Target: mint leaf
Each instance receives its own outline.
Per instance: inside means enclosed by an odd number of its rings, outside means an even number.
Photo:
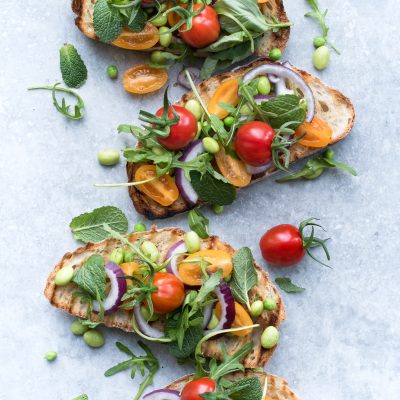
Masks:
[[[171,354],[178,359],[186,359],[192,355],[198,343],[204,335],[203,329],[200,323],[199,325],[191,326],[186,330],[183,339],[181,349],[179,346],[178,341],[176,341],[169,343],[169,349]],[[174,329],[178,328],[178,325],[173,326],[174,319],[167,319],[168,329]]]
[[[138,5],[132,9],[129,22],[128,23],[128,27],[134,32],[141,32],[144,28],[147,21],[147,15],[146,13],[141,6],[141,3],[138,3]]]
[[[106,275],[103,257],[98,254],[94,254],[87,259],[83,265],[75,274],[73,278],[73,282],[75,283],[82,289],[87,293],[94,299],[100,298],[100,300],[104,300],[105,296],[106,284]]]
[[[73,218],[69,226],[76,240],[80,240],[85,243],[102,241],[110,236],[109,232],[108,232],[103,229],[103,225],[107,224],[111,229],[116,231],[121,234],[126,234],[128,229],[128,221],[124,213],[116,207],[110,206],[105,206],[96,209],[89,213],[85,213]]]
[[[300,287],[292,283],[290,278],[284,277],[279,277],[274,280],[279,287],[281,289],[287,293],[299,293],[305,291],[305,288]]]
[[[197,233],[198,234],[200,238],[205,239],[209,237],[209,220],[199,211],[195,209],[194,209],[189,212],[188,217],[188,222],[190,229]]]
[[[81,57],[74,46],[71,44],[65,44],[60,50],[60,67],[62,75],[64,81],[67,86],[73,88],[77,88],[83,85],[87,78],[87,69]]]
[[[107,0],[97,0],[94,7],[93,18],[93,24],[95,33],[102,42],[109,43],[116,39],[120,34],[122,30],[123,26],[123,20],[121,15],[117,9],[110,7]]]
[[[235,400],[249,399],[254,400],[261,400],[263,396],[263,388],[258,378],[254,377],[249,377],[235,382],[227,388],[224,392],[230,399]]]

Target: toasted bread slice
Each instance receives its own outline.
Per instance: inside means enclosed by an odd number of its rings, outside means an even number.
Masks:
[[[75,20],[76,26],[90,39],[98,40],[94,30],[93,21],[93,13],[96,0],[72,0],[72,9],[77,16]],[[290,28],[284,28],[275,33],[270,31],[265,34],[262,39],[256,52],[256,55],[262,56],[266,56],[272,48],[278,48],[283,51],[286,47],[290,33]],[[267,0],[265,3],[261,4],[261,12],[267,17],[272,17],[282,22],[289,22],[283,4],[283,0]],[[162,47],[153,47],[144,51],[152,51],[162,49]]]
[[[257,265],[258,283],[249,293],[250,301],[254,300],[256,296],[262,300],[268,297],[275,298],[277,305],[276,311],[270,312],[265,312],[255,321],[261,326],[253,330],[253,334],[247,337],[229,336],[206,342],[203,346],[203,353],[207,356],[221,356],[221,346],[223,340],[229,354],[233,353],[247,342],[254,341],[253,351],[244,360],[245,367],[252,368],[265,365],[275,349],[267,350],[262,348],[260,342],[260,336],[265,327],[272,325],[278,327],[285,318],[284,305],[277,289],[271,282],[267,273]],[[113,249],[121,247],[121,243],[113,239],[109,239],[98,243],[91,243],[79,248],[72,253],[67,253],[55,267],[48,277],[44,293],[52,305],[67,312],[72,315],[83,318],[87,318],[86,305],[80,303],[79,299],[73,297],[73,293],[78,288],[72,283],[66,286],[55,286],[55,273],[65,266],[70,265],[75,269],[79,268],[89,256],[95,253],[100,254],[107,260]],[[153,226],[151,231],[143,233],[137,233],[130,235],[129,240],[134,241],[143,235],[144,240],[150,240],[157,245],[160,255],[160,260],[164,260],[169,249],[173,244],[183,239],[184,231],[177,228],[169,228],[158,230]],[[128,332],[134,332],[131,322],[132,316],[132,311],[120,310],[105,317],[104,324],[109,327],[118,328]],[[215,236],[211,236],[207,239],[203,240],[201,245],[203,249],[217,249],[233,254],[235,250]],[[92,314],[91,319],[97,320],[97,314]]]
[[[316,116],[324,120],[331,126],[333,133],[330,145],[333,145],[345,137],[351,130],[354,124],[355,114],[354,108],[350,100],[340,92],[324,84],[317,78],[295,67],[293,67],[309,85],[314,95],[316,102]],[[150,219],[166,218],[189,210],[194,207],[187,204],[181,195],[172,205],[166,207],[160,205],[141,192],[135,186],[129,186],[129,194],[134,205],[137,211]],[[242,77],[249,71],[257,66],[272,62],[265,59],[260,59],[233,71],[218,75],[200,83],[197,87],[199,93],[206,105],[209,102],[213,94],[223,81],[229,79]],[[291,146],[291,154],[290,161],[291,163],[308,156],[320,150],[298,144]],[[127,173],[129,182],[134,181],[134,174],[139,165],[132,163],[127,163]],[[278,170],[273,166],[264,173],[254,176],[251,183],[258,181],[271,175]],[[193,92],[187,92],[177,104],[182,106],[190,99],[194,97]]]
[[[265,372],[261,372],[248,370],[244,373],[239,372],[227,375],[226,378],[232,381],[240,380],[246,377],[257,377],[263,387],[267,378],[268,389],[266,394],[268,396],[263,400],[300,400],[298,396],[289,388],[288,384],[285,380],[274,375],[268,374]],[[183,388],[187,383],[193,379],[193,375],[187,375],[177,380],[176,380],[164,388],[181,392]]]

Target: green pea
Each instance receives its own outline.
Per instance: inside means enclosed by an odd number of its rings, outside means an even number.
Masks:
[[[118,68],[114,65],[112,64],[107,67],[107,72],[108,76],[112,79],[117,79],[118,77],[119,72]]]
[[[82,335],[90,329],[86,326],[82,324],[80,320],[75,320],[71,325],[71,330],[74,335],[78,335],[80,336]]]
[[[168,47],[172,42],[172,32],[169,32],[169,28],[164,26],[159,28],[159,41],[160,45],[164,47]]]
[[[203,115],[203,109],[201,105],[198,100],[194,99],[191,99],[187,101],[185,105],[185,108],[192,113],[195,117],[198,122],[202,117]]]
[[[263,305],[264,309],[268,311],[272,311],[276,309],[277,307],[277,305],[275,299],[271,298],[266,298],[263,303]]]
[[[141,223],[136,223],[134,226],[134,232],[143,232],[147,230],[147,228],[145,224]]]
[[[273,48],[269,53],[269,58],[273,61],[277,61],[282,58],[282,53],[280,49],[276,48]]]
[[[211,154],[216,154],[219,150],[220,148],[218,142],[213,138],[209,137],[205,137],[202,141],[203,146],[206,151]]]
[[[200,245],[201,243],[199,235],[196,232],[192,231],[188,231],[184,236],[184,241],[187,249],[189,253],[194,253],[200,250]]]
[[[335,153],[332,149],[327,149],[324,155],[326,159],[332,160],[334,159]]]
[[[270,82],[267,77],[263,76],[264,77],[260,77],[258,83],[257,87],[258,91],[261,95],[267,95],[269,94],[271,90],[271,86]]]
[[[315,48],[318,48],[325,45],[326,43],[326,39],[323,37],[316,37],[315,39],[314,37],[313,44]]]
[[[164,13],[159,15],[158,16],[150,21],[154,26],[158,27],[165,26],[167,23],[167,17]]]
[[[153,262],[157,261],[159,254],[158,250],[155,244],[150,241],[144,241],[141,246],[141,249],[145,255],[147,257]]]
[[[266,349],[270,349],[274,347],[278,343],[279,337],[279,333],[276,327],[274,326],[268,326],[264,331],[261,336],[261,343],[262,347]]]
[[[321,70],[325,69],[328,65],[329,64],[330,56],[329,48],[326,46],[322,46],[318,48],[314,51],[313,58],[313,63],[316,69]]]
[[[165,60],[165,58],[162,52],[160,51],[155,51],[151,53],[151,57],[150,58],[152,63],[155,64],[163,64]]]
[[[111,166],[115,165],[119,162],[120,158],[120,155],[118,150],[114,149],[106,149],[104,150],[100,150],[98,153],[98,160],[101,165],[107,166]]]
[[[141,313],[145,320],[148,321],[152,322],[157,320],[159,319],[159,315],[153,312],[153,314],[150,319],[150,313],[149,309],[145,306],[142,305],[140,309],[141,309]]]
[[[240,110],[240,114],[243,115],[248,115],[252,114],[252,111],[248,104],[244,104],[241,108]]]
[[[104,337],[102,333],[94,329],[91,329],[84,333],[83,338],[86,344],[91,347],[96,348],[102,347],[104,345],[105,341]]]
[[[263,303],[261,300],[257,300],[251,304],[250,311],[252,317],[259,317],[262,313],[264,309]]]
[[[223,120],[225,126],[229,128],[233,125],[234,121],[234,117],[230,116],[229,116],[225,118],[224,121]]]
[[[214,204],[216,205],[212,205],[212,209],[215,214],[217,214],[217,215],[222,213],[224,209],[224,206],[222,205],[218,205]]]
[[[70,283],[74,275],[74,270],[72,266],[65,266],[56,273],[55,280],[55,284],[58,286],[64,286]]]
[[[117,248],[112,251],[109,258],[109,261],[119,265],[120,264],[123,262],[124,258],[124,253],[122,249],[121,248]]]
[[[56,360],[57,356],[57,352],[53,351],[50,351],[46,353],[44,357],[47,361],[52,362],[55,360]]]
[[[211,319],[207,327],[207,329],[211,330],[212,329],[213,329],[218,325],[219,321],[219,320],[215,314],[214,311],[211,318]]]
[[[134,258],[134,253],[129,250],[127,250],[123,252],[123,261],[126,262],[132,262]]]

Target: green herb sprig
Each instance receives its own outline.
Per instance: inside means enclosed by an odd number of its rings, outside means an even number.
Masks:
[[[292,283],[291,279],[287,277],[276,277],[275,281],[279,288],[287,293],[300,293],[306,290],[303,288]]]

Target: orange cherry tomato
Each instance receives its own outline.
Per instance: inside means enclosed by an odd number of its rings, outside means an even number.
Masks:
[[[212,114],[216,115],[219,119],[223,119],[230,114],[229,112],[223,108],[219,106],[219,103],[227,103],[233,106],[237,105],[239,101],[239,93],[238,95],[239,87],[239,83],[238,79],[234,78],[225,81],[220,85],[211,98],[208,104],[208,111]]]
[[[122,33],[111,43],[118,47],[130,50],[143,50],[148,49],[154,47],[158,43],[159,39],[159,34],[158,30],[155,26],[150,23],[146,23],[144,29],[140,32],[134,32],[127,28],[123,28]]]
[[[305,146],[317,148],[326,147],[330,143],[333,131],[329,125],[324,121],[319,118],[314,117],[311,123],[305,122],[298,127],[295,132],[295,137],[305,136],[297,142]]]
[[[225,150],[222,146],[219,151],[215,155],[215,159],[218,167],[222,175],[233,185],[237,187],[244,187],[248,185],[251,181],[252,175],[247,171],[245,163],[241,160],[234,158],[228,154],[226,154]]]
[[[232,325],[232,328],[238,328],[253,325],[253,322],[250,316],[247,312],[243,306],[236,302],[235,303],[235,318]],[[251,328],[244,330],[235,332],[231,332],[232,335],[243,337],[248,335],[252,332],[253,328]],[[215,313],[218,319],[221,315],[221,306],[218,301],[215,308]]]
[[[165,314],[171,312],[175,310],[182,305],[185,298],[185,291],[183,283],[174,275],[166,272],[155,272],[153,280],[153,286],[158,287],[157,291],[152,293],[151,297],[154,307],[155,313]]]
[[[138,190],[139,190],[158,203],[164,206],[168,206],[172,204],[179,196],[179,191],[174,181],[170,175],[164,175],[146,183],[141,184],[136,186]],[[156,177],[156,169],[155,165],[142,165],[136,170],[135,175],[135,182],[144,181]]]
[[[165,69],[161,68],[153,68],[146,64],[141,64],[133,67],[125,71],[123,75],[122,80],[123,86],[126,91],[135,94],[143,94],[150,93],[156,91],[160,89],[164,86],[168,79],[168,75]]]
[[[138,263],[134,262],[127,262],[119,265],[125,275],[134,276],[138,279],[142,279],[142,275],[138,273],[136,273],[140,271],[140,266]],[[134,285],[134,281],[130,279],[126,280],[127,285]]]
[[[201,261],[203,260],[207,262],[206,270],[210,272],[216,272],[220,269],[222,269],[223,273],[222,277],[226,277],[230,275],[233,269],[232,258],[230,254],[220,250],[201,250],[186,257],[178,266],[179,275],[184,283],[191,286],[199,286],[203,283],[202,276]]]

